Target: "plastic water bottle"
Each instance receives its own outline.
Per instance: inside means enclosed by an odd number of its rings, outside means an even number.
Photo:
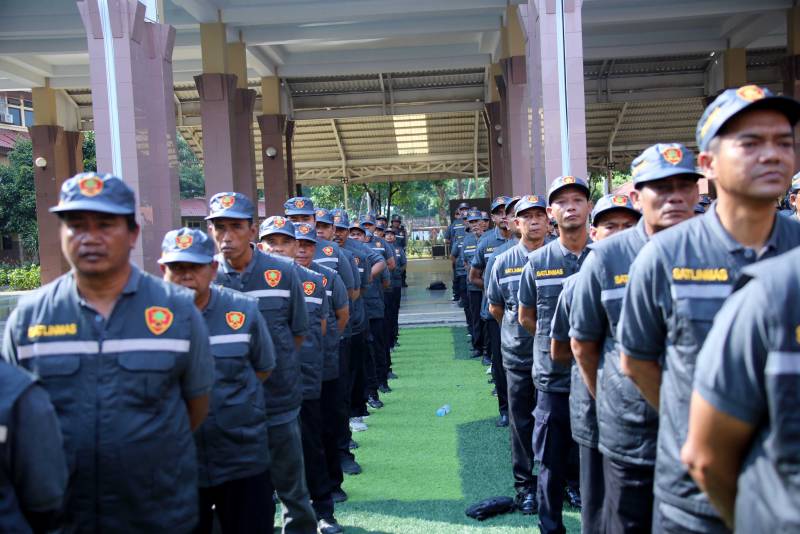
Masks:
[[[438,417],[442,417],[450,413],[451,409],[450,405],[449,404],[445,404],[445,405],[437,409],[436,414]]]

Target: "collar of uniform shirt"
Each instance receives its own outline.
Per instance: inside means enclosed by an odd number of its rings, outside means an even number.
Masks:
[[[139,284],[142,277],[142,272],[135,264],[131,263],[131,272],[129,278],[121,293],[123,295],[135,294],[138,289]],[[79,292],[75,278],[74,273],[71,273],[70,277],[73,291],[75,292],[78,301],[81,306],[87,307],[95,311],[93,307],[89,304]]]
[[[586,253],[587,249],[586,247],[591,243],[591,239],[587,239],[586,244],[583,249],[580,255],[578,255],[566,248],[563,244],[560,239],[557,239],[558,244],[561,251],[564,256],[572,255],[578,257]]]
[[[703,222],[711,228],[725,244],[729,252],[743,251],[749,249],[737,241],[732,237],[722,225],[716,212],[716,201],[714,201],[706,213],[700,216],[704,218]],[[760,258],[766,251],[777,248],[777,241],[778,237],[777,226],[782,222],[776,219],[769,237],[761,251],[755,251]],[[775,217],[778,217],[777,212]]]
[[[240,273],[233,268],[224,257],[220,254],[221,261],[219,262],[222,266],[223,270],[226,274],[239,274],[243,277],[253,271],[255,264],[257,260],[257,255],[259,252],[251,243],[252,256],[250,261],[243,271]]]
[[[210,312],[213,308],[215,304],[218,299],[218,293],[219,291],[212,282],[210,289],[210,294],[209,299],[205,307],[202,311],[203,313]]]

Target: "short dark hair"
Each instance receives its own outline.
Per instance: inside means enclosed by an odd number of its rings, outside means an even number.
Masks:
[[[136,220],[135,214],[128,214],[130,215],[125,215],[125,218],[127,226],[129,231],[133,231],[137,229],[138,229],[139,226]]]

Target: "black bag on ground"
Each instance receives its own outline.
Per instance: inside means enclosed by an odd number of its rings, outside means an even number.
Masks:
[[[470,517],[482,521],[488,518],[501,514],[512,512],[515,506],[512,498],[504,496],[497,496],[482,500],[466,508],[465,514]]]
[[[430,290],[446,290],[447,288],[443,281],[434,281],[429,285],[427,289]]]

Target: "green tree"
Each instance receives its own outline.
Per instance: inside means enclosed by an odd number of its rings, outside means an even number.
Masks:
[[[97,171],[96,158],[96,150],[95,135],[94,131],[88,131],[84,133],[84,137],[82,149],[83,153],[83,163],[84,171]]]
[[[603,186],[604,180],[608,175],[605,173],[595,173],[590,174],[589,181],[591,195],[591,199],[596,202],[603,194]],[[618,171],[613,171],[611,184],[609,190],[612,191],[617,188],[632,180],[630,174]]]
[[[179,172],[180,194],[182,199],[201,197],[205,196],[205,187],[203,170],[203,166],[184,138],[178,132],[177,137],[177,151],[179,167]]]
[[[0,233],[7,234],[18,234],[25,258],[38,258],[38,228],[36,218],[36,199],[34,179],[32,140],[18,137],[12,151],[8,154],[9,160],[8,164],[0,165]]]

